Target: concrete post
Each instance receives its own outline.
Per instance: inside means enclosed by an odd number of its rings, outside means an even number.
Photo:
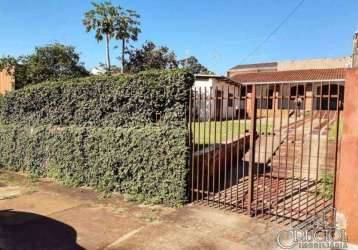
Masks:
[[[346,71],[345,94],[344,101],[343,122],[344,120],[343,134],[341,148],[341,160],[337,175],[336,204],[338,214],[339,213],[345,217],[347,233],[349,243],[358,244],[358,97],[358,69],[351,69]]]

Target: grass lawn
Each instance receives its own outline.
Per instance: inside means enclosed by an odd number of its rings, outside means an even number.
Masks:
[[[240,134],[243,135],[245,130],[245,123],[242,119],[241,121],[237,120],[233,120],[229,121],[216,121],[196,122],[192,124],[192,128],[194,136],[194,143],[197,144],[205,145],[217,143],[221,143],[226,141],[226,139],[229,141],[236,137]],[[267,126],[267,132],[272,132],[272,124],[270,123],[266,126],[265,121],[261,121],[261,130],[260,127],[260,122],[258,119],[257,124],[257,131],[265,132]],[[250,120],[246,120],[246,130],[249,131],[250,127]]]
[[[338,124],[336,120],[332,125],[329,126],[329,130],[328,134],[329,140],[334,140],[336,139],[337,131],[337,126]],[[338,138],[341,139],[343,130],[343,118],[341,117],[339,121]]]

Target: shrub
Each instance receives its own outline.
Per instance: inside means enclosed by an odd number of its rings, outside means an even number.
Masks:
[[[6,94],[3,98],[0,121],[5,124],[17,123],[34,126],[45,125],[75,126],[126,127],[149,124],[155,121],[156,113],[160,114],[164,123],[180,126],[186,126],[185,120],[186,114],[185,106],[188,100],[190,89],[193,83],[193,76],[185,70],[171,70],[169,71],[151,71],[128,76],[111,76],[93,77],[70,80],[66,82],[50,82],[33,86]]]
[[[105,191],[118,191],[135,199],[152,203],[161,203],[172,206],[177,206],[185,202],[188,148],[187,143],[188,134],[186,120],[189,91],[193,83],[193,76],[186,71],[178,70],[144,72],[136,75],[91,77],[71,80],[64,82],[49,82],[31,86],[0,96],[0,165],[10,170],[23,171],[34,177],[53,177],[68,185],[81,186],[89,186]],[[161,116],[160,123],[155,123],[158,112]]]
[[[177,206],[185,202],[187,168],[186,164],[188,151],[186,146],[187,130],[182,128],[175,128],[171,126],[146,126],[139,128],[100,128],[88,127],[84,128],[74,127],[59,127],[43,126],[32,128],[20,126],[7,125],[0,127],[0,164],[10,170],[24,171],[32,176],[41,177],[53,177],[68,185],[79,186],[90,186],[103,191],[118,191],[124,194],[128,194],[135,199],[152,203],[161,203],[172,206]]]
[[[334,175],[331,173],[326,173],[321,179],[320,177],[320,181],[318,185],[318,189],[315,195],[321,198],[329,200],[333,199],[334,189]]]

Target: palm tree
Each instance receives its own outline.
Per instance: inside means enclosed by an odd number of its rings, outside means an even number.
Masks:
[[[105,36],[106,42],[106,62],[109,72],[111,69],[109,49],[110,40],[114,35],[116,22],[118,22],[119,14],[119,8],[112,5],[110,1],[98,4],[96,3],[92,3],[93,9],[85,13],[85,18],[83,19],[83,23],[86,28],[86,32],[90,32],[91,30],[95,30],[95,37],[98,42],[102,41]]]
[[[122,74],[124,71],[125,57],[124,59],[125,54],[126,42],[129,43],[130,40],[135,41],[137,41],[138,37],[138,35],[141,31],[140,27],[139,29],[140,21],[138,20],[141,16],[135,12],[137,11],[130,10],[126,10],[124,11],[119,7],[120,14],[119,18],[116,23],[115,28],[115,39],[120,40],[122,41],[121,62],[121,70]]]

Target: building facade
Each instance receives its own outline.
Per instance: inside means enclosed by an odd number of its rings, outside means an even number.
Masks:
[[[344,56],[346,57],[328,58],[307,59],[301,60],[292,60],[264,63],[250,64],[238,65],[228,70],[227,75],[229,78],[233,78],[235,76],[239,74],[255,73],[276,72],[298,70],[323,69],[347,68],[351,68],[352,64],[353,56]]]
[[[4,68],[1,72],[0,70],[0,94],[4,94],[7,92],[14,90],[15,86],[15,81],[13,71],[5,69]]]

